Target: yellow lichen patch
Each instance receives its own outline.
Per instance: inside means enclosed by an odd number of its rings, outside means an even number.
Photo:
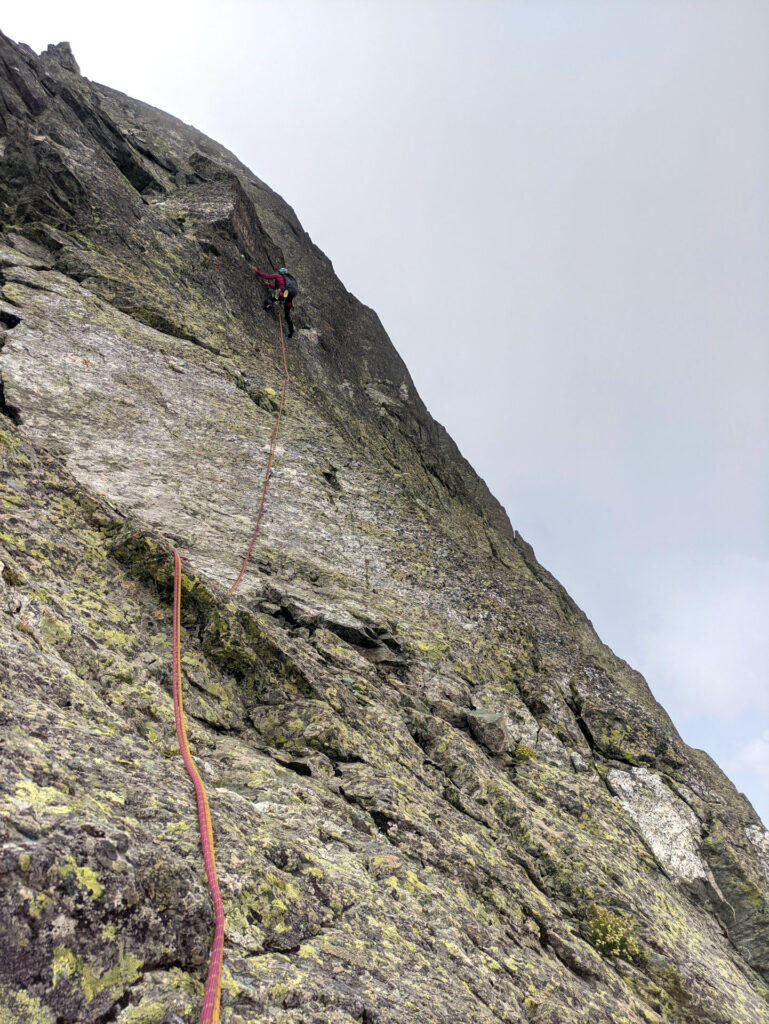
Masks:
[[[31,917],[36,919],[40,917],[42,911],[51,898],[50,893],[38,893],[30,898],[28,909],[28,912]]]
[[[406,871],[406,879],[404,887],[410,892],[418,891],[424,893],[430,892],[430,888],[419,880],[415,872],[410,870]]]
[[[302,944],[299,949],[298,954],[301,959],[312,959],[319,961],[322,959],[320,953],[314,945],[310,944]]]
[[[55,1024],[54,1014],[38,998],[31,996],[25,991],[12,992],[4,986],[0,986],[0,1024]]]
[[[221,986],[230,996],[236,996],[240,993],[241,989],[240,985],[238,984],[227,967],[222,967]]]
[[[54,989],[62,980],[67,980],[72,987],[79,988],[88,1003],[97,995],[107,989],[111,990],[109,994],[118,998],[125,986],[138,980],[143,960],[130,953],[124,954],[122,948],[119,952],[118,964],[100,974],[96,974],[92,967],[66,947],[61,945],[55,947],[52,968]]]
[[[64,795],[59,789],[49,786],[42,787],[30,780],[21,780],[16,784],[14,792],[17,799],[29,804],[34,811],[40,813],[62,814],[68,813],[71,808],[63,803]]]
[[[167,1008],[161,1002],[150,1000],[145,1000],[136,1006],[129,1007],[118,1019],[121,1024],[161,1024],[165,1017]]]
[[[180,990],[197,997],[202,996],[204,992],[204,985],[198,978],[184,971],[177,967],[172,967],[165,975],[165,982],[169,987]]]
[[[81,886],[89,891],[91,895],[91,899],[96,899],[102,894],[103,889],[96,876],[93,870],[87,866],[78,866],[71,854],[59,869],[61,875],[64,876],[74,871],[76,877]]]
[[[269,993],[270,1001],[277,1006],[283,1006],[286,997],[291,990],[289,986],[279,983],[270,988]]]

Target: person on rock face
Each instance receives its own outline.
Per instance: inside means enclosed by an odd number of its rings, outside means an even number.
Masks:
[[[265,300],[263,308],[267,310],[271,309],[274,302],[282,303],[288,329],[289,338],[293,336],[294,331],[291,316],[291,311],[293,307],[293,300],[298,293],[298,286],[296,280],[285,267],[281,267],[277,273],[269,274],[264,273],[252,266],[254,273],[266,282],[271,289],[271,295]]]

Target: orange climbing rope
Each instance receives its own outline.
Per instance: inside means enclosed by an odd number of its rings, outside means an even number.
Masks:
[[[267,463],[259,507],[255,525],[239,575],[229,590],[229,594],[233,592],[240,582],[245,573],[258,532],[263,512],[277,437],[284,406],[287,389],[290,380],[280,307],[278,307],[278,315],[283,363],[285,372],[277,417],[272,432]]]
[[[181,555],[173,548],[174,564],[173,627],[172,636],[173,662],[173,698],[177,737],[184,764],[196,792],[200,836],[207,879],[215,914],[215,925],[201,1015],[199,1024],[218,1024],[220,999],[224,930],[224,911],[218,884],[210,809],[204,784],[191,756],[187,737],[183,706],[180,645],[181,589]]]
[[[187,737],[183,706],[181,663],[181,555],[173,548],[174,566],[173,620],[172,638],[173,678],[173,699],[177,737],[184,764],[196,792],[200,837],[207,879],[215,916],[214,932],[200,1020],[200,1024],[218,1024],[220,1002],[224,931],[224,910],[218,884],[211,817],[205,786],[192,758]],[[287,388],[290,380],[280,307],[278,313],[283,364],[285,372],[277,417],[272,431],[267,464],[256,522],[240,573],[228,592],[233,593],[245,573],[261,522],[279,427],[282,416]]]

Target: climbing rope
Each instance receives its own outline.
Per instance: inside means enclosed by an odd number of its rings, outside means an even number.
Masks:
[[[229,590],[229,594],[233,592],[240,582],[246,570],[249,560],[259,529],[263,512],[277,437],[284,406],[287,389],[290,380],[284,336],[281,311],[278,306],[278,315],[281,345],[284,368],[284,377],[277,416],[272,432],[267,463],[256,522],[239,575]]]
[[[215,916],[214,934],[209,961],[208,971],[200,1020],[200,1024],[218,1024],[220,999],[224,930],[224,912],[217,877],[211,816],[205,786],[192,758],[187,737],[183,706],[180,643],[181,575],[181,555],[173,548],[174,567],[173,624],[172,639],[173,661],[173,698],[177,738],[185,767],[195,789],[197,804],[200,835],[206,874]]]
[[[177,737],[183,761],[196,793],[200,837],[207,879],[215,916],[214,934],[209,961],[200,1024],[218,1024],[220,1002],[224,931],[224,911],[217,878],[212,823],[207,795],[203,781],[193,761],[187,738],[183,706],[181,663],[181,555],[173,548],[174,570],[172,647],[173,671],[173,698]],[[284,377],[277,416],[272,432],[267,463],[256,522],[239,575],[228,592],[233,593],[245,573],[261,522],[278,433],[288,385],[290,380],[280,306],[278,315],[284,372]]]

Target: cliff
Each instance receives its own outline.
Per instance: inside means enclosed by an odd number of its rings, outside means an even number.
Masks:
[[[171,694],[171,545],[183,552],[182,663],[191,747],[209,791],[226,919],[222,1024],[499,1024],[769,1023],[769,831],[706,753],[687,748],[641,676],[601,643],[591,624],[507,521],[507,515],[427,410],[375,314],[349,294],[286,203],[223,148],[167,114],[82,78],[67,43],[36,54],[0,35],[0,437],[2,682],[0,692],[0,1021],[4,1024],[176,1024],[198,1020],[213,918],[202,866],[193,795],[177,751]],[[291,268],[301,286],[288,354],[291,379],[262,526],[243,582],[230,596],[253,526],[283,373],[278,323],[248,265]]]

